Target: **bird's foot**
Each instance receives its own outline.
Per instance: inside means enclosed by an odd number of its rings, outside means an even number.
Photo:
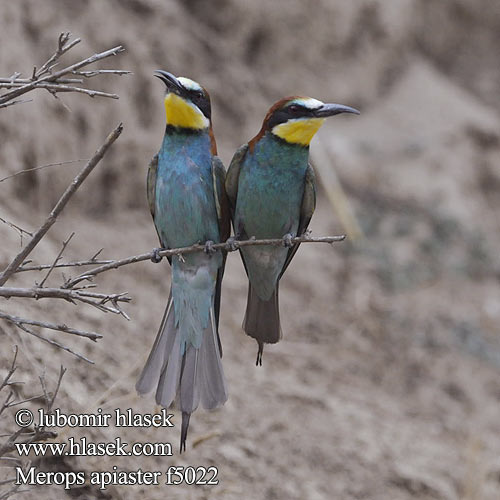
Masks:
[[[210,240],[209,240],[205,242],[204,248],[204,252],[209,255],[212,255],[216,253],[217,251],[217,250],[213,248],[214,244],[214,242]]]
[[[163,258],[160,254],[161,250],[167,250],[163,248],[154,248],[152,252],[153,254],[152,258],[151,256],[151,261],[154,263],[159,263],[162,259]]]
[[[258,347],[259,345],[258,351],[256,363],[256,366],[262,366],[262,360],[264,344],[262,342],[258,342]]]
[[[231,237],[226,240],[226,249],[229,251],[236,251],[239,247],[237,239],[235,237]]]
[[[292,234],[288,233],[284,235],[282,239],[283,239],[283,246],[290,248],[294,245],[293,240],[294,236]]]

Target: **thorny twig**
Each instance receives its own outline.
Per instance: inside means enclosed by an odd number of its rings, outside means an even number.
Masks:
[[[109,148],[119,136],[123,129],[121,122],[107,138],[103,145],[99,148],[81,171],[67,188],[41,227],[36,231],[31,239],[28,243],[18,254],[0,275],[0,286],[2,286],[25,260],[55,222],[67,203],[83,182],[96,166],[103,157]]]
[[[73,85],[82,83],[83,79],[73,78],[62,78],[68,75],[82,76],[86,78],[103,74],[110,74],[121,75],[131,73],[124,70],[102,70],[82,71],[81,69],[96,62],[115,55],[125,50],[121,45],[108,50],[91,56],[58,71],[53,71],[61,56],[80,42],[79,38],[70,41],[71,34],[67,32],[60,35],[58,41],[58,47],[54,53],[38,70],[34,68],[30,79],[19,79],[20,73],[16,73],[9,78],[0,78],[0,88],[13,88],[0,95],[0,108],[12,105],[23,101],[12,101],[16,98],[28,92],[38,88],[44,88],[54,95],[58,92],[77,92],[84,93],[92,97],[97,96],[112,98],[118,98],[117,94],[113,94],[91,89],[85,89]]]

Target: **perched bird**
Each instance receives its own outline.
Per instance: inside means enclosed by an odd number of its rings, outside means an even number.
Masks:
[[[147,185],[148,202],[162,248],[184,247],[200,242],[206,242],[205,251],[169,258],[172,269],[171,290],[160,328],[150,354],[136,385],[137,393],[144,394],[156,388],[156,403],[167,408],[175,401],[182,412],[181,453],[185,448],[190,416],[200,403],[207,409],[219,408],[228,398],[221,360],[222,350],[218,329],[221,287],[226,255],[212,250],[211,244],[227,240],[230,230],[229,211],[224,187],[225,171],[221,161],[216,155],[216,146],[211,124],[211,108],[209,94],[199,84],[187,78],[177,77],[165,71],[156,71],[155,75],[166,84],[164,103],[166,112],[166,129],[161,149],[151,162],[148,170]],[[161,259],[156,248],[154,262]]]
[[[315,208],[316,197],[314,172],[308,162],[310,141],[327,117],[342,113],[360,113],[356,109],[338,104],[325,104],[318,100],[307,97],[287,97],[274,104],[267,113],[260,131],[254,138],[237,150],[232,160],[226,176],[226,190],[231,208],[235,239],[247,239],[253,237],[259,239],[283,237],[284,246],[248,246],[241,248],[241,255],[249,281],[247,307],[243,323],[244,332],[258,341],[257,365],[262,364],[263,343],[277,343],[281,337],[278,297],[279,281],[300,245],[292,243],[292,237],[304,235]]]

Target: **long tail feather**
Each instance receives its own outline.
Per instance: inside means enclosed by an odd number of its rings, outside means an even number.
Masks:
[[[179,402],[179,407],[182,412],[181,443],[180,450],[185,450],[190,417],[191,413],[195,411],[200,401],[205,409],[214,409],[224,404],[227,399],[227,392],[218,343],[214,309],[210,308],[210,324],[204,331],[201,345],[199,349],[189,346],[183,357],[180,379]]]
[[[280,324],[278,293],[278,288],[279,284],[277,283],[276,288],[271,297],[268,301],[262,300],[253,289],[249,282],[247,305],[246,312],[243,323],[243,328],[246,334],[256,339],[259,347],[258,351],[256,365],[262,365],[262,356],[264,343],[277,343],[282,336]]]
[[[157,335],[149,356],[138,380],[136,384],[136,389],[139,394],[146,394],[150,392],[157,386],[161,372],[168,357],[172,349],[173,344],[175,340],[175,331],[173,331],[172,296],[170,294],[162,321]]]
[[[227,393],[222,365],[214,307],[210,307],[210,320],[208,326],[203,332],[201,345],[198,349],[189,343],[184,349],[184,354],[181,344],[181,335],[175,320],[175,315],[171,297],[169,299],[160,328],[148,359],[136,384],[137,393],[144,394],[148,393],[156,388],[156,403],[164,407],[169,407],[177,397],[177,404],[182,413],[181,438],[181,452],[185,450],[191,412],[195,412],[201,400],[203,408],[212,409],[221,406],[227,399]]]

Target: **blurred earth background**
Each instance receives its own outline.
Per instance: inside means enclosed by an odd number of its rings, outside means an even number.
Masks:
[[[112,486],[103,491],[89,485],[66,492],[59,487],[37,487],[19,498],[158,499],[453,499],[476,500],[500,498],[500,63],[500,3],[496,0],[336,0],[286,1],[60,0],[0,0],[0,76],[7,77],[20,70],[25,78],[53,52],[59,32],[68,31],[84,40],[62,60],[69,63],[122,43],[127,52],[101,63],[98,67],[130,69],[134,75],[101,77],[92,82],[94,88],[119,93],[119,101],[63,93],[58,100],[41,90],[29,94],[34,101],[0,110],[0,177],[37,165],[90,157],[116,123],[124,121],[124,132],[31,257],[38,263],[50,263],[71,231],[77,232],[65,254],[67,259],[86,259],[103,247],[102,258],[119,258],[148,251],[158,244],[144,195],[147,162],[159,148],[164,131],[163,84],[151,75],[158,68],[195,79],[209,89],[220,155],[227,166],[235,149],[255,135],[269,106],[284,95],[299,94],[358,107],[360,117],[339,116],[327,121],[311,145],[324,153],[323,171],[335,171],[365,238],[334,245],[303,244],[282,281],[280,298],[284,340],[265,350],[263,367],[255,368],[256,343],[240,331],[248,289],[238,254],[229,255],[224,284],[221,331],[230,398],[224,408],[210,413],[199,409],[192,418],[187,453],[178,455],[179,429],[62,429],[56,442],[81,435],[97,442],[121,437],[126,441],[172,442],[174,457],[68,457],[33,461],[40,470],[76,471],[109,470],[165,470],[172,465],[218,466],[219,486]],[[52,388],[61,364],[68,368],[56,404],[65,413],[131,408],[144,414],[155,410],[153,398],[139,399],[133,386],[160,324],[169,288],[169,265],[144,262],[101,275],[96,281],[102,291],[129,291],[134,301],[125,308],[132,320],[56,301],[2,300],[1,309],[24,316],[42,318],[105,334],[96,344],[55,332],[43,332],[94,359],[93,367],[3,324],[0,333],[0,369],[8,369],[15,343],[20,346],[18,380],[24,382],[20,396],[38,394],[38,376],[44,371]],[[1,216],[31,231],[39,226],[82,163],[39,170],[1,183]],[[340,234],[346,230],[322,188],[311,226],[314,236]],[[18,233],[1,224],[2,269],[20,248]],[[8,284],[31,285],[41,275],[23,273]],[[16,429],[11,413],[0,420],[0,434]],[[48,281],[60,284],[62,272],[56,271]]]

